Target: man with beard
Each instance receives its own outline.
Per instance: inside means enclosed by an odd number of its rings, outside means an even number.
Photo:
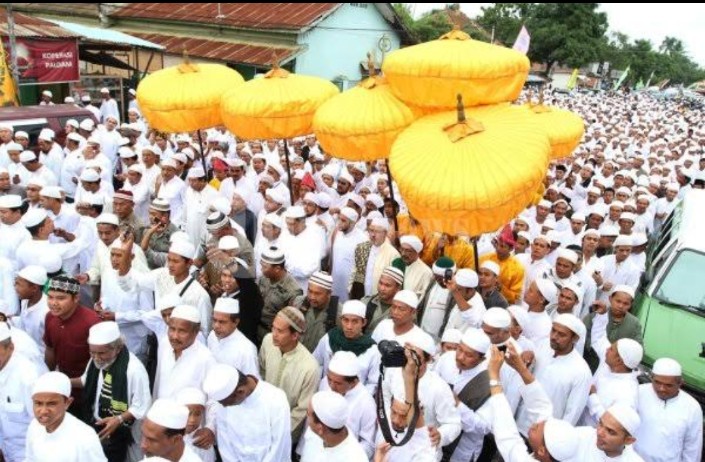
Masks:
[[[350,268],[352,268],[355,262],[355,250],[358,245],[368,240],[368,236],[356,226],[359,216],[358,212],[349,207],[343,207],[340,211],[336,228],[331,235],[330,244],[331,249],[329,258],[330,262],[331,272],[333,279],[333,295],[337,296],[342,304],[349,299]]]
[[[147,372],[137,357],[128,351],[121,337],[117,323],[108,321],[93,326],[89,332],[88,342],[90,353],[92,358],[82,376],[72,379],[72,385],[77,388],[83,388],[85,396],[82,407],[81,420],[95,429],[102,443],[104,452],[109,462],[124,462],[128,447],[133,441],[131,427],[146,414],[151,400]]]
[[[432,270],[419,258],[423,249],[423,242],[416,235],[404,235],[399,238],[400,244],[399,249],[401,256],[392,262],[392,266],[398,268],[404,272],[404,282],[403,289],[410,290],[421,296],[434,279]]]

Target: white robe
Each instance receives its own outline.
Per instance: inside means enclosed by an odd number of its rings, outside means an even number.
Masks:
[[[576,438],[578,442],[578,449],[576,453],[576,457],[570,460],[577,462],[601,462],[605,461],[614,462],[645,462],[634,450],[633,445],[627,445],[621,455],[613,458],[608,457],[606,453],[597,447],[597,436],[596,429],[589,427],[578,427],[576,433]]]
[[[358,376],[362,384],[373,394],[377,388],[379,375],[379,368],[381,357],[377,346],[373,345],[363,353],[357,356],[358,362]],[[321,339],[313,353],[314,358],[316,359],[321,367],[322,374],[321,389],[328,389],[327,380],[325,379],[330,361],[334,353],[330,346],[330,342],[328,332]]]
[[[184,230],[188,235],[191,242],[194,243],[201,242],[207,232],[205,225],[209,213],[209,207],[218,196],[218,192],[211,185],[206,185],[202,191],[198,192],[191,188],[187,188],[183,208],[183,218]]]
[[[324,447],[321,441],[320,447],[316,447],[316,449],[306,453],[301,458],[301,462],[363,462],[369,459],[369,457],[364,450],[353,434],[348,429],[348,437],[335,447]],[[314,433],[310,432],[308,433],[321,440]]]
[[[154,387],[154,398],[175,398],[177,393],[185,388],[192,387],[200,389],[208,371],[216,363],[210,350],[196,339],[193,344],[184,350],[178,359],[175,358],[174,351],[167,338],[163,338],[159,341],[158,354],[158,363]]]
[[[170,181],[161,183],[157,197],[164,199],[170,203],[170,212],[171,222],[178,226],[183,222],[183,211],[186,189],[186,184],[178,176],[174,176]]]
[[[619,285],[627,285],[636,290],[638,286],[641,273],[639,269],[628,259],[621,263],[617,263],[614,255],[609,255],[601,258],[603,262],[604,268],[602,275],[603,281],[611,283],[613,288]],[[611,291],[602,291],[599,299],[607,302]]]
[[[49,310],[47,304],[47,298],[46,294],[42,294],[42,296],[38,302],[32,306],[28,306],[28,300],[23,300],[20,302],[21,308],[19,316],[12,317],[12,322],[14,326],[18,327],[27,333],[35,342],[43,355],[46,348],[43,338],[45,330],[45,320]]]
[[[0,450],[4,456],[6,462],[23,462],[25,458],[26,437],[28,426],[34,417],[32,397],[31,396],[32,388],[38,377],[38,372],[26,358],[19,354],[13,354],[5,365],[0,371]]]
[[[367,241],[370,237],[365,233],[354,227],[350,232],[346,233],[338,231],[334,232],[334,238],[332,238],[332,246],[331,251],[332,261],[333,295],[339,297],[340,304],[346,302],[349,296],[350,275],[355,266],[355,259],[354,255],[356,246]]]
[[[100,442],[96,432],[90,427],[72,415],[67,412],[61,424],[51,433],[47,433],[45,427],[39,424],[37,420],[33,419],[29,426],[27,433],[26,462],[42,462],[46,461],[59,462],[107,462]]]
[[[481,295],[478,290],[468,302],[470,306],[467,310],[461,311],[456,303],[451,310],[445,330],[452,329],[457,329],[463,332],[469,328],[481,328],[483,317],[486,311],[486,308]]]
[[[323,257],[322,244],[325,240],[324,233],[321,227],[306,227],[299,235],[295,236],[287,233],[281,237],[281,249],[285,251],[286,266],[287,270],[305,292],[308,287],[308,280],[313,273],[319,270],[322,257]]]
[[[230,365],[246,375],[252,375],[259,378],[259,373],[258,352],[256,346],[238,330],[236,330],[226,338],[219,339],[213,331],[208,335],[207,344],[209,349],[218,363]]]
[[[20,221],[19,221],[11,225],[0,224],[0,257],[8,258],[13,264],[16,270],[20,270],[23,268],[18,268],[16,258],[17,250],[20,244],[26,240],[31,239],[31,235]]]

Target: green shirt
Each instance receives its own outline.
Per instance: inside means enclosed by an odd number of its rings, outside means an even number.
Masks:
[[[306,330],[300,341],[311,353],[315,350],[320,340],[328,331],[328,306],[323,309],[316,309],[308,307],[308,302],[305,296],[301,295],[296,298],[292,306],[299,308],[304,313],[306,322]],[[335,321],[336,323],[342,311],[342,308],[340,304],[336,302],[336,307]]]
[[[387,304],[381,301],[378,294],[374,294],[376,295],[363,297],[361,300],[366,306],[370,303],[375,306],[372,318],[368,323],[363,332],[365,333],[371,334],[380,322],[388,318],[390,313],[391,304]]]
[[[261,277],[258,284],[264,301],[259,332],[259,337],[262,338],[271,331],[273,320],[277,313],[283,308],[290,305],[296,297],[304,294],[296,281],[289,273],[281,281],[273,282],[265,276]]]
[[[607,338],[611,344],[621,339],[629,338],[634,340],[643,345],[643,338],[642,336],[643,328],[638,318],[628,312],[624,319],[619,323],[613,321],[611,310],[608,313],[608,323],[606,331]],[[587,330],[584,357],[594,374],[599,364],[599,358],[591,346],[591,329],[595,313],[590,313],[583,320]]]

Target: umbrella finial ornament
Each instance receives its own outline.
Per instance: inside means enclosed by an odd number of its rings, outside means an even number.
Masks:
[[[457,122],[447,125],[443,129],[447,134],[450,140],[454,143],[474,134],[485,131],[484,125],[479,121],[467,118],[465,112],[462,95],[458,92],[457,97]]]

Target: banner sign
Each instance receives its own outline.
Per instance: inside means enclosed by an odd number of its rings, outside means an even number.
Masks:
[[[17,38],[16,43],[17,59],[19,75],[19,84],[37,84],[66,82],[79,80],[79,60],[78,45],[76,39],[62,40],[38,40]],[[9,48],[6,42],[6,48]]]

